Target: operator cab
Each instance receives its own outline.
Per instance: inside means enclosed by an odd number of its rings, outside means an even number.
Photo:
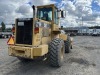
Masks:
[[[65,18],[66,14],[67,13],[63,10],[60,10],[53,4],[50,5],[38,6],[37,7],[37,13],[36,17],[39,19],[51,22],[51,20],[54,24],[58,25],[59,22],[59,18]],[[33,9],[34,11],[34,8]]]
[[[59,20],[58,15],[58,10],[56,6],[53,5],[55,4],[50,4],[52,5],[39,6],[37,8],[37,16],[35,16],[39,19],[51,22],[52,21],[54,21],[55,24],[58,24],[58,18]]]

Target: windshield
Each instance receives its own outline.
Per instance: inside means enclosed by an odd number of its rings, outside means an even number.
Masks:
[[[38,8],[37,14],[37,18],[47,21],[51,21],[52,19],[52,7],[48,7],[50,8]]]

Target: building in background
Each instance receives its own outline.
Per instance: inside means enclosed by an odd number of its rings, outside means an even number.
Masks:
[[[72,35],[100,35],[100,26],[96,26],[90,27],[83,26],[81,27],[70,27],[64,28],[64,30],[68,35],[68,33]]]
[[[78,31],[78,28],[76,27],[66,27],[68,28],[64,28],[64,32],[65,30],[66,34],[71,34],[69,35],[73,36],[77,35]]]

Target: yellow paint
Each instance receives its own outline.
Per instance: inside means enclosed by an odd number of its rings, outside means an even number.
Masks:
[[[40,45],[39,47],[33,48],[33,56],[42,56],[48,53],[48,45]]]
[[[60,34],[60,38],[64,40],[67,40],[67,35],[63,34]]]
[[[51,37],[43,37],[42,40],[42,44],[47,44],[51,41]]]
[[[41,43],[41,34],[42,30],[43,29],[39,28],[39,33],[33,35],[33,39],[34,37],[33,42],[34,47],[35,46],[39,46]]]
[[[11,56],[15,56],[19,57],[28,58],[32,59],[37,56],[37,57],[42,56],[48,53],[48,45],[41,45],[37,47],[27,47],[13,46],[9,46],[8,49],[8,54]]]
[[[53,24],[52,29],[52,31],[60,31],[59,28],[59,26],[55,24]]]
[[[32,58],[31,55],[32,48],[28,47],[24,47],[16,46],[9,46],[8,48],[8,52],[10,53],[7,53],[11,56],[15,56],[27,58]]]

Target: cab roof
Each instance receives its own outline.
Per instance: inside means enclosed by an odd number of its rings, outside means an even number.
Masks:
[[[59,9],[54,5],[56,4],[52,4],[48,5],[45,5],[37,6],[37,8],[49,7],[56,7],[54,8]]]

